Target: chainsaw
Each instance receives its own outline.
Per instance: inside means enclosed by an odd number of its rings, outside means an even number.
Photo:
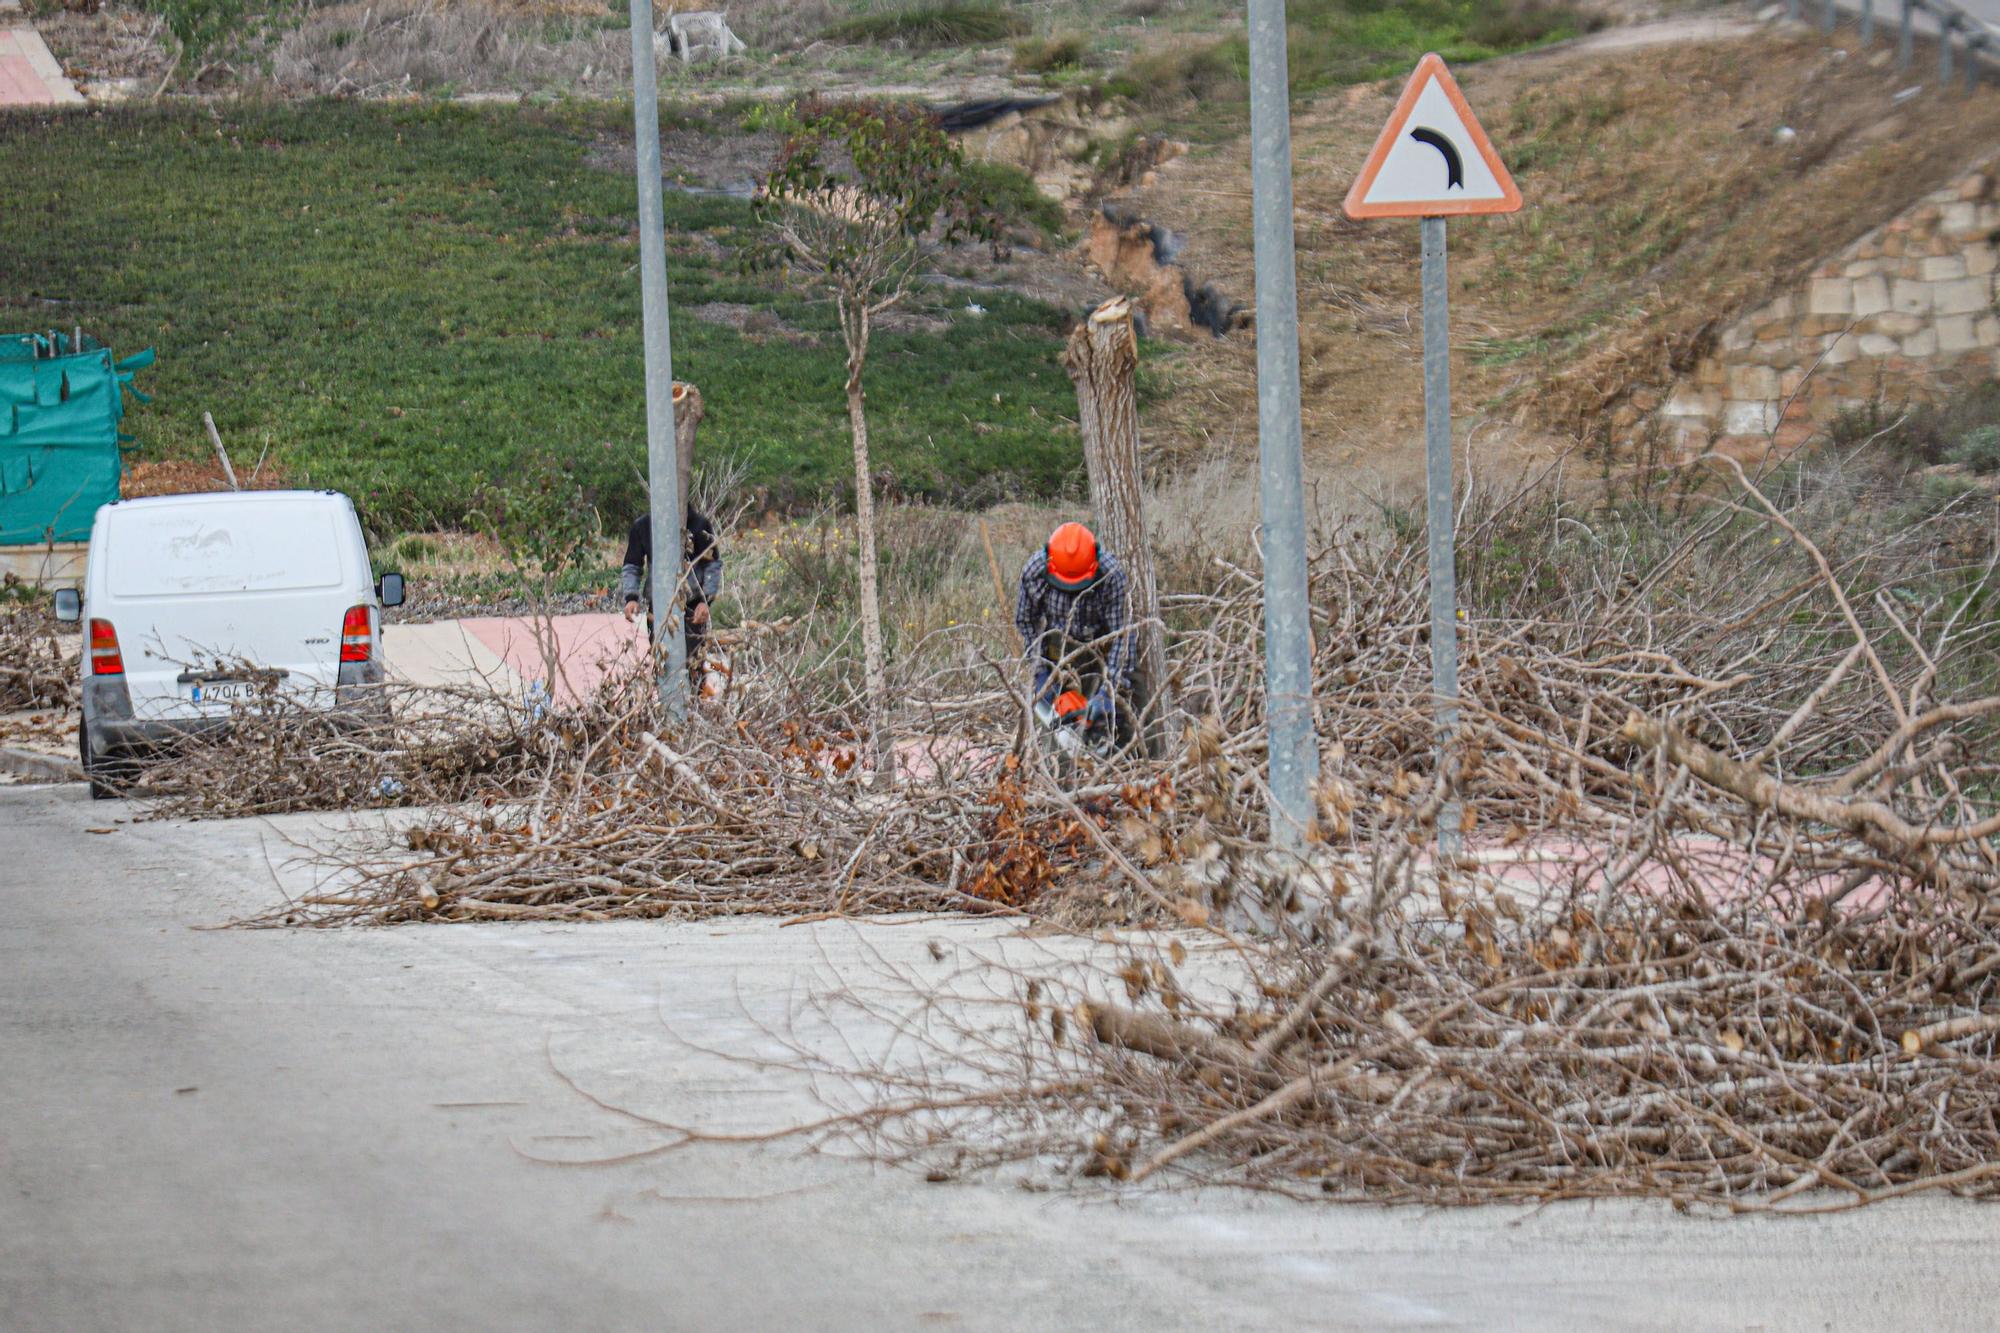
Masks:
[[[1037,722],[1050,734],[1058,751],[1068,758],[1087,753],[1101,759],[1110,758],[1114,747],[1109,728],[1092,726],[1088,719],[1088,702],[1082,692],[1067,690],[1058,695],[1054,701],[1038,700],[1033,708]]]

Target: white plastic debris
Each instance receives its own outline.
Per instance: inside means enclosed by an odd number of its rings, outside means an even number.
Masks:
[[[722,59],[746,51],[746,45],[731,31],[721,10],[671,14],[667,20],[667,32],[655,35],[656,50],[663,45],[669,55],[676,56],[684,63],[710,59]]]

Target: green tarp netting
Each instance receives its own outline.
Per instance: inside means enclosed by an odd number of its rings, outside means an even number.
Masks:
[[[136,372],[153,363],[152,349],[115,362],[109,350],[88,336],[0,333],[0,544],[36,544],[87,539],[98,506],[118,499],[122,465],[121,445],[130,440],[119,431],[127,388]]]

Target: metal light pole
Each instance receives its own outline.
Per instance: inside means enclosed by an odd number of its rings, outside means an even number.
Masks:
[[[648,473],[652,556],[649,574],[656,636],[652,646],[660,702],[673,721],[685,718],[687,684],[682,623],[682,501],[680,497],[672,395],[672,374],[667,281],[664,257],[663,194],[652,0],[631,0],[636,164],[640,234]]]
[[[1302,442],[1285,6],[1282,0],[1248,0],[1258,399],[1266,638],[1266,709],[1273,844],[1297,852],[1312,822],[1319,767],[1311,698],[1312,676],[1304,523]]]
[[[1447,281],[1446,218],[1433,216],[1421,220],[1421,285],[1424,337],[1423,371],[1426,426],[1426,490],[1431,633],[1430,642],[1435,708],[1438,773],[1445,774],[1454,759],[1458,709],[1453,458],[1449,389],[1449,335]],[[1460,846],[1459,804],[1452,800],[1441,809],[1437,838],[1441,855],[1447,861],[1455,858]]]

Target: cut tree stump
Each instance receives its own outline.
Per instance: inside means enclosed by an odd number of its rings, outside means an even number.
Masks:
[[[697,431],[705,413],[702,396],[697,387],[689,383],[676,381],[673,386],[673,408],[677,455],[678,495],[684,511],[689,506],[692,466]]]
[[[1130,586],[1130,615],[1138,638],[1131,704],[1140,723],[1138,732],[1149,755],[1159,756],[1165,720],[1173,709],[1154,565],[1145,522],[1136,402],[1137,343],[1130,300],[1118,296],[1101,304],[1069,337],[1062,361],[1076,388],[1091,505],[1101,542],[1123,562]]]

